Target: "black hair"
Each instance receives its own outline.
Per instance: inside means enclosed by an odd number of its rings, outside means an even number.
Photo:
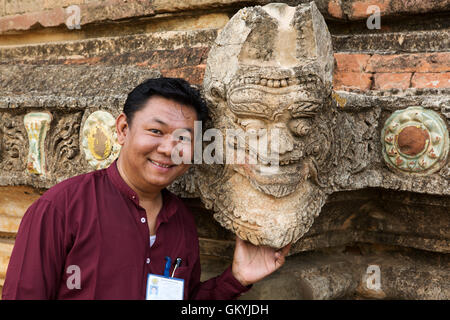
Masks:
[[[196,112],[198,121],[205,121],[208,117],[208,111],[207,106],[200,93],[197,89],[190,85],[186,80],[179,78],[172,78],[163,77],[159,78],[148,79],[133,89],[128,95],[124,105],[123,111],[127,118],[128,125],[130,126],[135,113],[143,108],[149,99],[153,96],[160,96],[194,108]]]

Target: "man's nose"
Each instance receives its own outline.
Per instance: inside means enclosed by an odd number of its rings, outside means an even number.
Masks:
[[[159,144],[157,148],[157,151],[162,154],[163,154],[168,157],[171,157],[172,151],[175,146],[177,142],[173,139],[172,135],[164,135]]]

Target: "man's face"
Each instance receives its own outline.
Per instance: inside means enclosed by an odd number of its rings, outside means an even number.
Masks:
[[[121,154],[127,177],[134,186],[142,190],[161,189],[169,185],[178,177],[187,171],[189,164],[174,164],[171,157],[173,149],[180,148],[184,158],[191,158],[191,150],[193,150],[193,142],[194,122],[198,119],[194,108],[160,96],[153,96],[147,102],[143,108],[134,114],[131,125],[127,123],[124,129],[119,134],[119,142],[122,146]],[[119,116],[118,123],[118,129],[120,132],[120,120]]]

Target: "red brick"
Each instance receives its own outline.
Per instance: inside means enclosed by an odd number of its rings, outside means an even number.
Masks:
[[[370,11],[367,14],[367,10],[369,6],[378,6],[380,10],[380,15],[384,15],[385,13],[389,11],[389,7],[391,0],[362,0],[358,1],[353,1],[352,4],[352,9],[351,13],[349,17],[352,20],[366,18],[374,13]]]
[[[404,90],[410,87],[412,73],[378,73],[374,75],[374,89],[379,90],[386,90],[394,88],[400,89]]]
[[[81,26],[90,23],[129,18],[155,14],[151,0],[131,1],[127,2],[123,0],[104,0],[102,1],[94,1],[84,4],[79,4],[81,19]],[[65,24],[69,15],[65,12],[65,8],[59,7],[48,10],[26,12],[22,14],[11,15],[0,17],[0,33],[11,30],[27,30],[38,23],[43,27],[50,27],[59,26]],[[41,7],[42,8],[46,6],[45,2]],[[21,12],[16,9],[15,12]]]
[[[411,84],[413,88],[450,88],[450,72],[446,72],[444,73],[415,73],[412,78]]]
[[[366,72],[397,72],[395,73],[404,72],[422,72],[426,73],[433,72],[443,72],[450,71],[450,52],[440,52],[438,53],[403,54],[395,55],[382,55],[376,54],[371,57],[367,63]]]
[[[358,89],[364,91],[370,90],[372,83],[372,74],[368,73],[352,72],[335,72],[333,80],[333,85],[335,90],[341,90]]]
[[[337,71],[352,72],[359,72],[364,71],[367,63],[371,56],[367,54],[360,54],[340,53],[333,54],[335,55]]]
[[[39,24],[44,27],[52,27],[60,25],[65,23],[66,19],[66,15],[64,9],[60,8],[56,9],[46,11],[33,12],[20,15],[13,15],[4,17],[0,17],[0,33],[8,30],[26,30],[30,29],[33,25]]]
[[[348,0],[347,3],[350,3],[350,11],[348,15],[350,20],[366,19],[371,13],[367,14],[367,8],[372,5],[375,5],[379,7],[381,16],[390,16],[402,14],[414,14],[446,11],[450,9],[450,0]]]
[[[167,70],[161,70],[161,72],[162,76],[169,77],[174,77],[183,78],[189,82],[189,83],[197,85],[201,85],[202,84],[206,65],[202,64],[194,67],[188,67],[178,68]]]
[[[333,17],[341,19],[344,17],[343,11],[341,6],[342,6],[341,0],[331,0],[328,4],[328,13]]]

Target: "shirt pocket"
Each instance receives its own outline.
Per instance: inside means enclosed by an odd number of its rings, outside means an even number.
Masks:
[[[191,275],[191,268],[187,266],[183,267],[178,267],[175,271],[173,278],[182,279],[184,280],[184,295],[183,293],[184,299],[187,299],[189,288],[189,282]]]
[[[176,268],[176,269],[173,275],[174,278],[184,279],[185,281],[185,282],[189,280],[191,271],[191,268],[186,266],[184,267],[180,267]]]

